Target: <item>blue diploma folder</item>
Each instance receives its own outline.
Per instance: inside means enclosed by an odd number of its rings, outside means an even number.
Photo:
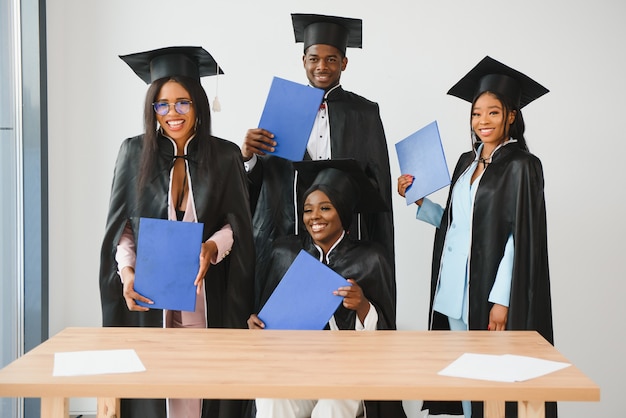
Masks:
[[[274,76],[260,121],[258,126],[274,134],[274,139],[277,144],[274,152],[265,152],[268,154],[299,162],[303,159],[315,119],[324,95],[323,90],[283,79]]]
[[[436,120],[421,129],[399,142],[395,145],[400,167],[401,174],[410,174],[414,176],[414,182],[405,192],[407,206],[419,200],[450,184],[450,176]]]
[[[137,301],[139,305],[151,308],[188,311],[195,311],[196,289],[193,283],[199,270],[199,257],[202,243],[203,223],[184,222],[147,218],[140,218],[134,286],[135,291],[153,301],[152,305]]]
[[[328,322],[344,298],[332,293],[340,287],[351,285],[348,281],[305,251],[301,250],[258,315],[265,325],[265,329],[318,330],[322,330]]]

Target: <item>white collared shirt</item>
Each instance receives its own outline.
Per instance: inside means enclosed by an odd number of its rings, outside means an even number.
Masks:
[[[318,111],[307,145],[307,150],[312,160],[324,160],[331,159],[332,155],[331,150],[331,136],[328,110],[329,106],[327,99],[328,95],[335,89],[341,86],[338,84],[325,93],[323,101]]]

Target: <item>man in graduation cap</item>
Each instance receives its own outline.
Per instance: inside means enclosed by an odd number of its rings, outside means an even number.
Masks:
[[[417,219],[430,223],[437,227],[433,249],[429,327],[433,330],[486,330],[500,332],[507,330],[537,330],[548,342],[553,343],[553,331],[547,245],[547,234],[543,171],[541,161],[529,151],[524,135],[525,127],[521,108],[547,93],[547,89],[526,75],[487,56],[447,92],[470,103],[472,149],[460,156],[452,177],[452,184],[445,209],[428,199],[420,199]],[[467,418],[482,418],[483,402],[424,401],[423,407],[432,415],[447,414],[462,414]],[[402,195],[413,180],[402,175],[398,180],[398,190]],[[547,402],[544,415],[549,418],[556,418],[556,404]],[[506,402],[506,417],[517,417],[517,404]]]
[[[378,242],[384,247],[388,261],[395,272],[393,217],[391,203],[391,180],[387,144],[377,104],[358,95],[344,90],[340,84],[340,78],[347,65],[346,48],[351,47],[360,48],[362,43],[362,23],[360,19],[308,14],[291,14],[296,42],[304,42],[303,65],[310,85],[325,90],[324,100],[318,112],[303,160],[321,160],[341,158],[354,158],[359,162],[387,206],[389,211],[385,212],[356,215],[347,230],[352,238]],[[273,151],[275,144],[272,133],[262,129],[249,129],[242,147],[242,153],[250,180],[250,197],[257,254],[256,275],[256,293],[258,297],[264,281],[272,242],[277,237],[298,233],[294,196],[294,169],[290,161],[265,155],[265,151]],[[390,284],[395,303],[395,278]]]

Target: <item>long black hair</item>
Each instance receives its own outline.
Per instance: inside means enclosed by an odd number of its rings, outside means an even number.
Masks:
[[[208,98],[204,89],[198,80],[192,78],[180,76],[172,76],[155,80],[150,86],[146,94],[144,106],[144,126],[145,132],[140,164],[140,170],[138,187],[140,192],[155,174],[156,164],[159,152],[157,139],[159,135],[157,118],[153,106],[164,84],[170,81],[175,81],[184,87],[189,94],[196,113],[195,138],[197,142],[197,164],[207,161],[210,153],[211,123],[210,107]]]
[[[514,103],[511,99],[494,91],[487,90],[476,95],[476,96],[472,102],[470,114],[470,128],[472,133],[472,137],[474,141],[474,147],[477,148],[481,141],[475,134],[471,125],[471,117],[476,102],[483,94],[488,93],[492,95],[502,103],[505,127],[504,134],[506,140],[510,137],[517,140],[517,145],[524,150],[528,151],[529,150],[524,136],[525,126],[521,110],[518,105]],[[506,118],[512,111],[515,112],[515,118],[512,124],[506,126]]]

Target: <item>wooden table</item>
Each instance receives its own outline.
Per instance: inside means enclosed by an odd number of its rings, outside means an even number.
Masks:
[[[465,352],[492,354],[517,354],[558,361],[570,362],[536,332],[524,331],[490,333],[481,331],[465,332],[388,331],[365,332],[343,331],[261,331],[221,329],[87,328],[68,328],[43,343],[0,371],[0,397],[42,397],[41,417],[68,417],[69,397],[98,397],[98,418],[117,417],[119,409],[119,398],[199,398],[250,399],[262,397],[316,399],[349,397],[354,399],[399,400],[453,400],[468,399],[485,401],[485,417],[504,417],[504,400],[519,401],[519,418],[542,418],[544,401],[600,401],[600,388],[574,366],[525,382],[505,383],[439,376],[438,372]],[[147,370],[141,373],[62,377],[52,377],[54,352],[130,348],[136,351]]]

